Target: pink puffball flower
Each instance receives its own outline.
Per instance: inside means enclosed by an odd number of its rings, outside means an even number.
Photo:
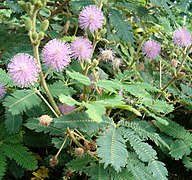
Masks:
[[[147,58],[151,59],[151,60],[156,58],[156,56],[160,54],[161,49],[161,45],[157,42],[153,40],[149,40],[145,42],[142,48],[143,53],[145,54]]]
[[[77,37],[71,44],[72,57],[76,59],[78,59],[78,61],[83,61],[87,59],[91,58],[93,47],[91,41],[89,39],[81,37]]]
[[[104,16],[102,12],[99,8],[94,5],[88,5],[90,6],[86,6],[80,13],[79,18],[79,23],[81,28],[85,30],[85,29],[89,29],[92,33],[93,32],[101,28],[104,21]]]
[[[70,56],[71,52],[70,47],[67,43],[65,43],[58,39],[52,39],[54,40],[50,40],[44,47],[42,52],[43,56],[43,61],[46,66],[50,67],[55,70],[58,71],[62,71],[64,67],[65,67],[71,62],[71,58]]]
[[[66,104],[59,104],[58,107],[61,113],[61,114],[65,115],[69,113],[75,109],[77,107],[75,106],[70,106]]]
[[[5,96],[6,92],[6,89],[4,85],[2,84],[0,84],[0,99],[1,99]]]
[[[36,65],[36,61],[31,55],[22,53],[20,54],[15,55],[11,61],[8,66],[8,71],[10,74],[11,78],[17,86],[23,88],[23,87],[27,87],[31,85],[34,85],[34,82],[37,82],[38,78],[38,75],[40,70],[37,64]]]
[[[192,37],[190,32],[185,28],[182,28],[178,29],[174,32],[173,37],[173,43],[178,46],[181,47],[186,47],[190,45],[191,45],[192,41]]]

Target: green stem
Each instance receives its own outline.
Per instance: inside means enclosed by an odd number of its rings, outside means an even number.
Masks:
[[[57,158],[64,146],[67,140],[67,135],[61,146],[59,150],[55,156],[55,158]]]
[[[182,69],[183,65],[187,58],[189,53],[190,52],[192,48],[192,43],[191,45],[188,49],[186,53],[184,54],[183,59],[176,73],[176,77],[175,74],[170,81],[163,87],[164,88],[160,90],[162,91],[158,93],[155,99],[156,100],[160,97],[163,92],[176,80],[179,79],[179,76],[178,76],[180,72]]]

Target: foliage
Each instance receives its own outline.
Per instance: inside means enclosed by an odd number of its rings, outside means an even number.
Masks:
[[[0,83],[6,90],[6,95],[0,88],[0,179],[12,178],[22,178],[41,179],[45,178],[56,179],[68,179],[113,180],[142,179],[163,180],[169,178],[169,166],[167,162],[167,158],[173,163],[182,162],[184,167],[190,172],[192,168],[192,139],[191,130],[192,126],[191,111],[192,107],[191,60],[191,53],[192,45],[183,48],[173,44],[172,38],[175,30],[181,27],[185,27],[191,32],[191,4],[189,0],[178,1],[162,0],[141,1],[112,0],[84,1],[76,0],[62,1],[34,0],[26,1],[6,0],[0,2],[0,21],[1,25],[0,32]],[[93,51],[89,58],[77,60],[71,54],[71,62],[65,66],[62,71],[55,71],[46,65],[46,58],[43,54],[44,46],[48,41],[55,38],[71,45],[75,38],[81,36],[92,41]],[[14,56],[19,53],[26,53],[32,55],[35,59],[40,72],[38,81],[29,87],[21,88],[16,86],[13,79],[9,73],[9,64]],[[86,30],[81,29],[78,16],[85,6],[94,5],[100,8],[104,16],[102,27],[93,32],[89,30],[89,22]],[[143,45],[148,40],[153,40],[161,44],[161,52],[154,60],[149,60],[145,54],[152,52],[144,52]],[[58,48],[52,53],[55,47],[52,47],[51,51],[55,63],[60,67],[60,60],[66,61]],[[86,52],[86,47],[78,48],[78,53]],[[21,67],[17,72],[22,72],[27,67]],[[92,14],[89,21],[93,20],[96,15]],[[25,73],[20,75],[25,79]]]

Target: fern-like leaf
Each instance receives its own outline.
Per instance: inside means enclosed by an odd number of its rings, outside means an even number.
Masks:
[[[177,140],[173,142],[170,147],[170,152],[169,154],[174,158],[177,160],[180,159],[185,155],[189,155],[191,153],[190,144],[182,140]]]
[[[18,132],[22,124],[22,116],[20,115],[12,115],[11,112],[7,111],[6,114],[5,122],[5,126],[8,132],[10,133],[14,133]]]
[[[124,128],[123,127],[122,132],[124,136],[124,138],[126,138],[129,142],[130,144],[138,155],[140,159],[144,162],[148,162],[154,159],[157,159],[156,154],[157,154],[155,150],[152,147],[152,146],[147,143],[143,142],[142,141],[139,136],[135,134],[135,132],[130,129]]]
[[[77,172],[81,172],[85,170],[84,169],[89,163],[94,162],[94,160],[91,156],[87,155],[83,155],[85,156],[77,157],[77,158],[70,161],[67,165],[69,168]]]
[[[52,125],[46,126],[44,126],[40,124],[38,119],[28,119],[28,121],[25,125],[28,129],[35,130],[35,132],[39,132],[50,133],[53,135],[62,135],[63,133],[63,131],[61,129],[53,127]]]
[[[159,161],[155,160],[151,161],[150,161],[148,165],[150,170],[153,174],[153,176],[156,178],[154,179],[161,180],[167,180],[168,172],[166,168],[165,169],[165,164]]]
[[[35,91],[31,90],[17,90],[11,95],[6,97],[4,102],[3,103],[4,106],[8,108],[8,109],[12,114],[13,115],[17,115],[21,113],[26,111],[28,109],[32,108],[34,106],[39,105],[41,101],[39,97],[35,94]]]
[[[30,153],[29,153],[27,148],[19,144],[6,144],[4,143],[0,145],[0,149],[4,152],[4,154],[10,158],[10,159],[14,159],[17,163],[18,164],[24,168],[28,170],[33,170],[37,168],[37,162],[34,156]]]
[[[90,180],[107,180],[109,179],[109,175],[105,169],[104,170],[104,165],[100,163],[96,164],[90,166],[85,169],[86,174],[91,177]]]
[[[114,28],[117,32],[117,34],[123,41],[127,43],[128,42],[132,42],[133,40],[133,36],[130,25],[129,24],[126,20],[126,19],[119,11],[114,9],[110,9],[110,14],[109,19],[110,17],[110,22]]]
[[[126,148],[125,141],[122,136],[120,130],[113,126],[111,126],[105,130],[102,135],[99,136],[96,143],[97,143],[98,147],[97,151],[99,156],[101,159],[101,163],[105,163],[104,164],[105,169],[108,165],[111,165],[116,171],[120,171],[122,166],[123,168],[126,164],[126,160],[128,156],[128,153]]]
[[[182,163],[183,162],[185,167],[188,169],[192,170],[192,157],[187,157],[189,156],[184,155],[182,159]]]
[[[0,152],[0,179],[2,179],[6,171],[7,162],[5,161],[7,161],[6,157],[2,152],[1,150]]]
[[[5,72],[5,69],[4,71],[1,67],[0,70],[0,83],[11,87],[15,85],[14,84],[9,75],[9,74]]]
[[[113,180],[127,180],[127,179],[131,180],[135,180],[135,179],[131,172],[130,173],[130,169],[123,168],[121,171],[122,172],[117,172],[112,168],[107,168],[109,169],[110,179]]]

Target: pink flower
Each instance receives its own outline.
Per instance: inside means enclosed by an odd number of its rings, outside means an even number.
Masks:
[[[102,25],[104,21],[104,16],[102,12],[99,8],[94,5],[88,5],[90,6],[86,6],[80,13],[79,18],[80,27],[85,30],[85,29],[89,29],[92,33],[93,32],[97,30],[102,27]]]
[[[6,89],[4,85],[2,84],[0,84],[0,99],[1,99],[5,96],[6,92]]]
[[[143,53],[150,59],[151,59],[151,60],[156,58],[156,56],[160,53],[161,49],[161,45],[157,42],[153,40],[149,40],[145,42],[142,48]]]
[[[13,58],[8,66],[8,70],[12,79],[17,86],[20,87],[27,87],[31,85],[34,85],[34,81],[35,83],[38,79],[39,68],[38,67],[35,60],[31,55],[22,53],[13,57]]]
[[[77,107],[75,106],[70,106],[66,104],[59,104],[58,107],[60,111],[63,115],[65,115],[69,113],[75,109]]]
[[[80,62],[80,60],[83,61],[89,58],[91,58],[92,52],[93,47],[91,41],[89,39],[81,37],[78,37],[71,43],[72,57],[78,59]]]
[[[173,43],[178,46],[181,47],[185,47],[191,45],[192,41],[192,37],[190,32],[185,28],[181,28],[179,29],[178,29],[174,32],[173,37]]]
[[[52,68],[57,71],[60,71],[65,67],[71,62],[71,58],[70,56],[71,52],[70,47],[67,43],[61,42],[63,41],[56,39],[52,39],[54,40],[50,40],[44,47],[42,52],[43,56],[43,60],[45,65]]]

